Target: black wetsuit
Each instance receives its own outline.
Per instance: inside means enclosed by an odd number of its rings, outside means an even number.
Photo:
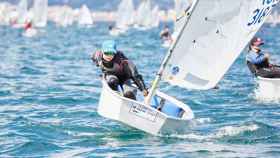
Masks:
[[[115,76],[118,80],[119,84],[122,85],[128,83],[129,80],[132,80],[137,86],[141,91],[146,90],[146,87],[143,80],[141,75],[138,72],[135,65],[130,61],[128,59],[122,52],[118,51],[114,56],[114,57],[111,62],[106,61],[102,58],[102,54],[96,57],[95,56],[94,62],[96,62],[98,66],[100,66],[102,71],[105,75],[105,78],[109,76],[109,77],[113,77]],[[114,87],[110,87],[114,89],[116,88]]]

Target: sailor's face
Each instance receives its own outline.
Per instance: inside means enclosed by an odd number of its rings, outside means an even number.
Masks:
[[[261,51],[261,50],[260,46],[253,46],[255,45],[251,46],[251,48],[255,50],[257,53]]]
[[[104,60],[109,62],[113,60],[112,59],[114,58],[114,55],[107,55],[103,54],[103,58]]]

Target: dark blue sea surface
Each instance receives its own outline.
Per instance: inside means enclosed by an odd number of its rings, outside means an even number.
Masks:
[[[97,109],[101,88],[100,71],[90,60],[91,53],[99,48],[103,40],[112,38],[107,31],[108,23],[97,23],[91,28],[84,28],[75,26],[60,28],[52,24],[40,31],[39,36],[32,38],[26,38],[21,35],[22,31],[2,26],[0,28],[0,145],[0,157],[135,157],[223,157],[227,158],[234,157],[280,157],[280,101],[265,102],[256,98],[255,93],[256,86],[254,79],[245,66],[245,50],[219,84],[219,89],[204,91],[193,91],[170,86],[165,83],[161,84],[161,90],[181,100],[193,109],[195,116],[190,132],[183,135],[154,136],[114,121],[98,116]],[[132,30],[127,33],[115,38],[119,44],[118,48],[123,51],[137,66],[139,70],[143,75],[147,84],[151,83],[167,50],[161,47],[161,42],[158,37],[160,29],[153,29],[145,31]],[[271,53],[274,61],[280,63],[280,26],[272,27],[266,24],[258,34],[266,41],[265,49]]]

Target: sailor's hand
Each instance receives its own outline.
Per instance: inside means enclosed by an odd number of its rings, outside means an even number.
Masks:
[[[148,91],[147,90],[143,90],[143,93],[144,97],[148,96]]]

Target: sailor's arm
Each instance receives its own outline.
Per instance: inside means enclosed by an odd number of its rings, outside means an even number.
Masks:
[[[246,58],[246,60],[252,63],[253,64],[259,64],[268,59],[267,55],[261,54],[257,55],[253,53],[249,53]]]
[[[268,53],[263,54],[259,55],[256,59],[255,57],[254,63],[255,61],[255,64],[259,64],[263,62],[264,62],[264,61],[269,59],[269,57]]]
[[[96,64],[97,67],[99,67],[102,61],[102,52],[101,51],[97,51],[93,53],[91,57],[92,61]]]
[[[132,79],[140,90],[144,93],[144,95],[145,97],[148,93],[146,86],[142,77],[143,76],[139,74],[136,67],[133,63],[128,61],[128,64],[127,65],[131,74],[132,78]]]

